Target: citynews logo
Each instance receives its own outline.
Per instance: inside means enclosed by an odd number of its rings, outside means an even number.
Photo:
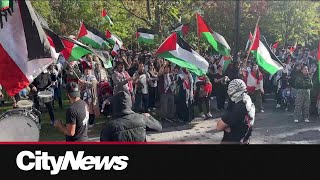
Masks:
[[[66,151],[65,155],[57,158],[54,156],[49,156],[48,152],[36,151],[34,153],[30,151],[22,151],[17,155],[16,159],[16,163],[19,168],[24,171],[29,171],[34,169],[37,170],[45,170],[50,171],[50,175],[56,175],[62,170],[66,170],[70,164],[72,170],[90,170],[94,168],[94,170],[111,170],[111,169],[119,171],[127,168],[129,158],[126,156],[102,156],[104,157],[98,156],[84,156],[84,151],[79,151],[75,157],[73,151]]]

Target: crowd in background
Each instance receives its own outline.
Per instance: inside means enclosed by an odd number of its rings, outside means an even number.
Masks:
[[[227,89],[228,82],[234,79],[241,79],[245,82],[255,80],[247,89],[256,107],[256,112],[264,112],[263,104],[266,94],[275,94],[276,108],[283,108],[287,110],[294,109],[294,121],[298,123],[301,118],[309,123],[309,113],[318,114],[319,84],[316,56],[316,52],[303,48],[291,52],[286,49],[278,49],[276,54],[283,63],[284,68],[273,75],[268,74],[255,63],[253,58],[246,59],[246,54],[240,52],[238,58],[233,60],[225,70],[221,63],[221,55],[202,55],[209,61],[209,69],[207,75],[199,76],[164,59],[155,57],[146,50],[141,52],[127,51],[121,51],[113,60],[113,67],[106,69],[98,56],[89,54],[78,61],[63,64],[55,63],[37,77],[33,83],[13,98],[15,107],[18,99],[32,99],[39,108],[36,96],[37,92],[50,88],[60,108],[63,108],[62,99],[63,88],[67,82],[75,82],[79,84],[81,91],[81,99],[87,103],[90,112],[89,123],[90,127],[95,124],[95,118],[102,114],[106,117],[112,117],[112,95],[122,91],[127,92],[131,97],[134,112],[143,113],[157,112],[162,118],[168,121],[182,121],[187,123],[191,121],[197,116],[204,118],[211,118],[213,106],[219,111],[224,111],[228,102]],[[52,124],[54,120],[54,103],[48,103],[44,105],[49,113]],[[0,106],[3,102],[3,96],[1,92],[0,97]]]

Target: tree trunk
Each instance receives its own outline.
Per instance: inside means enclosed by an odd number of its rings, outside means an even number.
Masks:
[[[160,0],[157,0],[157,2],[155,10],[155,17],[156,21],[154,25],[153,26],[153,31],[154,29],[155,34],[159,34],[160,31],[161,33],[161,17],[160,4]]]
[[[149,21],[150,20],[152,20],[150,6],[150,0],[146,0],[146,9]]]

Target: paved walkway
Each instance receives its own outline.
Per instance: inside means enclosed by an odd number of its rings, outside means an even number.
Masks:
[[[293,122],[292,112],[287,112],[281,109],[275,109],[275,103],[271,98],[264,104],[265,112],[256,114],[256,120],[254,130],[252,135],[251,144],[320,144],[320,121],[318,117],[314,117],[310,118],[311,123],[306,123],[302,121],[298,124]],[[197,118],[189,124],[176,123],[166,122],[161,133],[148,133],[147,137],[147,141],[152,142],[177,142],[203,144],[219,144],[224,133],[215,131],[216,122],[221,115],[217,112],[213,112],[215,118],[207,120],[204,120]],[[94,136],[91,141],[97,141],[100,139]]]

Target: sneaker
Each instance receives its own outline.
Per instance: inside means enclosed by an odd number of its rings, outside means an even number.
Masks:
[[[280,108],[281,107],[279,103],[278,105],[277,103],[276,108]]]
[[[212,118],[212,114],[209,112],[207,115],[208,118]]]
[[[307,119],[303,120],[307,123],[311,122]]]
[[[290,109],[286,108],[285,111],[288,111]]]
[[[202,111],[199,116],[203,118],[205,118],[206,117]]]
[[[94,126],[92,125],[87,126],[90,128],[91,128]]]
[[[296,123],[298,123],[300,121],[296,119],[296,120],[293,121]]]
[[[262,110],[259,112],[264,113],[264,110]]]

